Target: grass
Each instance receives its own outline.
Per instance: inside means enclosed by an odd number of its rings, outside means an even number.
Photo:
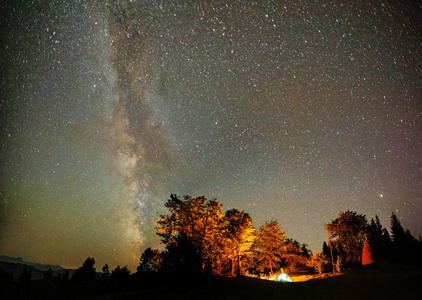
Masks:
[[[344,275],[293,283],[280,283],[254,278],[214,278],[198,280],[194,283],[187,281],[183,282],[176,287],[161,286],[157,288],[147,289],[140,291],[116,294],[93,298],[102,300],[111,299],[223,299],[231,300],[246,299],[351,299],[422,299],[422,269],[388,263],[371,268],[361,268],[346,272]]]

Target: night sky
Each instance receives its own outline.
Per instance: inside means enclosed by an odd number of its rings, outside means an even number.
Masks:
[[[257,228],[272,217],[278,220],[288,237],[308,244],[313,253],[320,251],[327,236],[324,225],[337,217],[339,212],[350,209],[366,215],[369,220],[377,214],[384,226],[389,227],[391,212],[395,213],[416,238],[422,233],[422,22],[420,5],[408,6],[407,1],[201,1],[109,1],[22,1],[1,1],[1,41],[0,254],[76,268],[90,255],[97,259],[96,267],[127,265],[133,272],[145,247],[159,247],[159,239],[153,228],[171,193],[216,198],[223,204],[223,211],[233,208],[249,212]]]

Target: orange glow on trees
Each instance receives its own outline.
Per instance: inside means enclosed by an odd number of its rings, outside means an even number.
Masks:
[[[367,227],[367,221],[365,216],[349,210],[345,212],[340,212],[339,217],[327,224],[325,224],[327,230],[332,244],[338,252],[342,253],[345,260],[347,262],[359,261],[361,256],[364,241]]]
[[[369,244],[367,239],[365,239],[362,254],[362,265],[369,265],[374,263],[375,262],[373,258],[371,246]]]
[[[237,275],[241,275],[242,271],[242,260],[245,259],[252,254],[252,247],[255,237],[255,229],[251,218],[248,213],[238,211],[237,209],[232,209],[227,211],[223,219],[224,225],[224,234],[223,232],[224,240],[224,254],[231,262],[231,275],[234,276],[235,266],[237,263]]]
[[[280,268],[280,264],[282,261],[282,257],[286,250],[287,246],[285,242],[285,238],[287,233],[285,231],[281,232],[281,227],[277,220],[270,219],[270,221],[266,221],[264,225],[259,228],[257,232],[257,237],[255,241],[254,248],[254,256],[257,261],[257,271],[264,272],[269,269],[271,275],[273,274],[273,270]]]
[[[155,228],[158,235],[162,237],[162,243],[166,244],[167,248],[176,249],[177,244],[184,245],[194,252],[198,261],[193,262],[195,269],[200,270],[204,268],[205,259],[211,260],[214,256],[214,243],[220,234],[219,222],[223,215],[221,208],[221,203],[214,199],[209,201],[203,196],[195,198],[186,195],[182,200],[173,193],[165,205],[169,209],[169,214],[161,215]]]

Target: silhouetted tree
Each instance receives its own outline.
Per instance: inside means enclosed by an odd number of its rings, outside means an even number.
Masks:
[[[177,273],[181,276],[185,276],[190,275],[197,273],[201,266],[200,267],[201,260],[200,253],[195,245],[193,244],[191,239],[182,233],[177,236],[171,243],[167,244],[166,249],[162,254],[163,263],[162,264],[162,268],[163,272],[168,273]]]
[[[383,228],[382,233],[381,245],[381,249],[382,257],[387,259],[391,259],[392,253],[392,243],[390,235],[387,229],[385,228]]]
[[[327,224],[325,224],[330,236],[331,242],[337,249],[341,253],[345,256],[345,261],[350,262],[359,261],[360,259],[367,227],[367,221],[365,216],[349,210],[345,212],[340,212],[339,217]]]
[[[381,257],[382,255],[382,234],[383,230],[378,216],[376,214],[375,219],[375,220],[372,218],[368,227],[368,240],[369,244],[371,247],[373,256],[377,258]]]
[[[31,285],[32,273],[32,271],[26,268],[24,268],[18,278],[18,281],[21,291],[25,292],[23,293],[28,293],[30,289]]]
[[[96,281],[96,269],[94,268],[95,262],[94,258],[88,257],[80,268],[77,269],[72,276],[71,281],[72,286],[75,288],[77,293],[85,293],[92,289],[95,285]]]
[[[128,266],[121,267],[118,265],[112,272],[110,276],[110,283],[115,291],[122,291],[127,289],[130,284],[130,272],[127,267]]]
[[[310,250],[307,248],[308,246],[307,244],[303,243],[301,249],[301,256],[306,257],[304,258],[309,259],[312,254]]]
[[[391,237],[394,244],[398,245],[402,245],[404,242],[406,238],[404,229],[401,224],[401,223],[397,217],[393,212],[391,216],[391,221],[390,225],[391,231]]]
[[[162,257],[161,253],[158,249],[154,249],[148,248],[142,253],[139,266],[137,268],[137,272],[140,273],[155,273],[159,272],[162,266]]]
[[[420,259],[421,254],[422,256],[422,243],[415,239],[408,229],[404,230],[397,216],[392,212],[390,227],[391,225],[392,251],[392,256],[394,260],[408,264],[421,264]]]
[[[102,274],[101,278],[103,285],[107,285],[109,283],[110,277],[110,272],[108,264],[105,264],[102,268]]]
[[[253,248],[254,257],[257,261],[257,270],[264,273],[267,269],[272,275],[274,269],[280,268],[280,264],[282,261],[282,256],[286,249],[286,245],[285,241],[286,231],[281,232],[281,228],[277,220],[272,219],[269,221],[265,221],[265,224],[260,227],[257,231],[257,233]]]
[[[329,247],[325,241],[324,240],[322,248],[322,252],[326,257],[329,260],[331,260],[331,252]]]

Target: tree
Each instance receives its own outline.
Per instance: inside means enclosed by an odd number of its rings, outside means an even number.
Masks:
[[[345,212],[340,212],[339,217],[332,221],[331,223],[325,224],[327,231],[328,231],[330,240],[340,253],[343,253],[346,262],[352,262],[359,261],[365,238],[367,226],[367,221],[365,216],[349,210]]]
[[[78,289],[82,292],[86,292],[94,286],[96,282],[96,268],[94,268],[95,262],[94,258],[88,257],[85,261],[82,266],[75,271],[71,279],[71,283]]]
[[[137,268],[137,272],[140,273],[155,273],[159,272],[162,266],[162,258],[161,253],[159,249],[155,249],[147,248],[143,253],[141,256],[139,265]]]
[[[53,272],[51,268],[49,268],[44,274],[43,281],[50,282],[53,280]]]
[[[394,213],[395,212],[392,212],[391,219],[390,227],[391,231],[391,238],[394,244],[398,245],[403,244],[406,239],[406,236],[404,228],[402,226],[400,221]]]
[[[325,241],[323,242],[322,251],[324,255],[325,255],[327,259],[331,259],[331,252],[329,247]]]
[[[225,255],[231,262],[231,275],[234,276],[235,266],[237,263],[237,276],[241,275],[242,269],[241,260],[252,253],[252,247],[255,237],[255,229],[251,218],[248,213],[238,211],[237,209],[232,209],[227,211],[224,217],[224,245]]]
[[[368,227],[368,242],[372,250],[372,253],[374,257],[378,257],[382,256],[382,226],[380,222],[379,218],[376,214],[375,219],[375,220],[372,218]]]
[[[307,263],[308,258],[304,256],[301,249],[300,244],[297,240],[287,239],[285,245],[283,256],[285,263],[287,264],[291,271],[295,270],[299,265],[306,265]],[[306,252],[309,256],[309,254],[306,248]]]
[[[279,265],[282,261],[282,255],[286,249],[285,239],[286,233],[285,231],[281,232],[280,226],[277,220],[272,219],[269,221],[265,221],[265,224],[258,229],[257,234],[254,245],[254,256],[257,261],[257,270],[263,272],[269,270],[272,275],[274,268],[279,268]]]
[[[397,216],[392,212],[391,219],[391,223],[392,253],[392,257],[396,260],[408,264],[420,264],[420,257],[422,254],[422,244],[416,239],[413,236],[408,229],[404,230]]]
[[[375,262],[372,254],[372,250],[367,239],[365,239],[362,254],[362,265],[369,265],[374,263]]]
[[[170,243],[166,245],[166,250],[162,254],[163,261],[162,268],[163,272],[166,273],[170,272],[179,274],[183,276],[191,275],[193,273],[197,273],[201,271],[201,260],[200,253],[189,237],[182,233],[183,234],[178,235],[174,242]]]
[[[304,258],[308,259],[310,258],[312,254],[310,250],[307,248],[308,246],[307,244],[303,243],[301,249],[301,256],[306,257]]]
[[[127,267],[128,266],[121,267],[118,265],[112,272],[110,276],[110,282],[113,288],[118,291],[125,290],[128,286],[130,283],[130,272]]]
[[[325,255],[321,252],[317,252],[319,253],[314,254],[308,262],[308,264],[311,268],[312,267],[321,275],[323,271],[324,266],[327,262]]]
[[[212,259],[213,255],[213,245],[220,229],[219,222],[223,215],[221,208],[221,204],[215,200],[207,200],[204,196],[195,198],[186,195],[182,200],[177,195],[172,194],[165,205],[169,209],[169,214],[161,215],[156,227],[157,234],[162,237],[162,242],[167,246],[167,252],[171,249],[175,250],[179,248],[175,244],[182,242],[184,246],[191,248],[198,254],[190,257],[190,259],[196,259],[191,263],[196,272],[200,272],[204,267],[204,261]]]
[[[109,281],[110,277],[110,270],[108,264],[105,264],[102,269],[102,281],[104,285],[107,285]]]
[[[18,281],[21,288],[24,292],[28,292],[30,288],[32,276],[32,271],[26,268],[24,268],[20,274],[18,278]]]

